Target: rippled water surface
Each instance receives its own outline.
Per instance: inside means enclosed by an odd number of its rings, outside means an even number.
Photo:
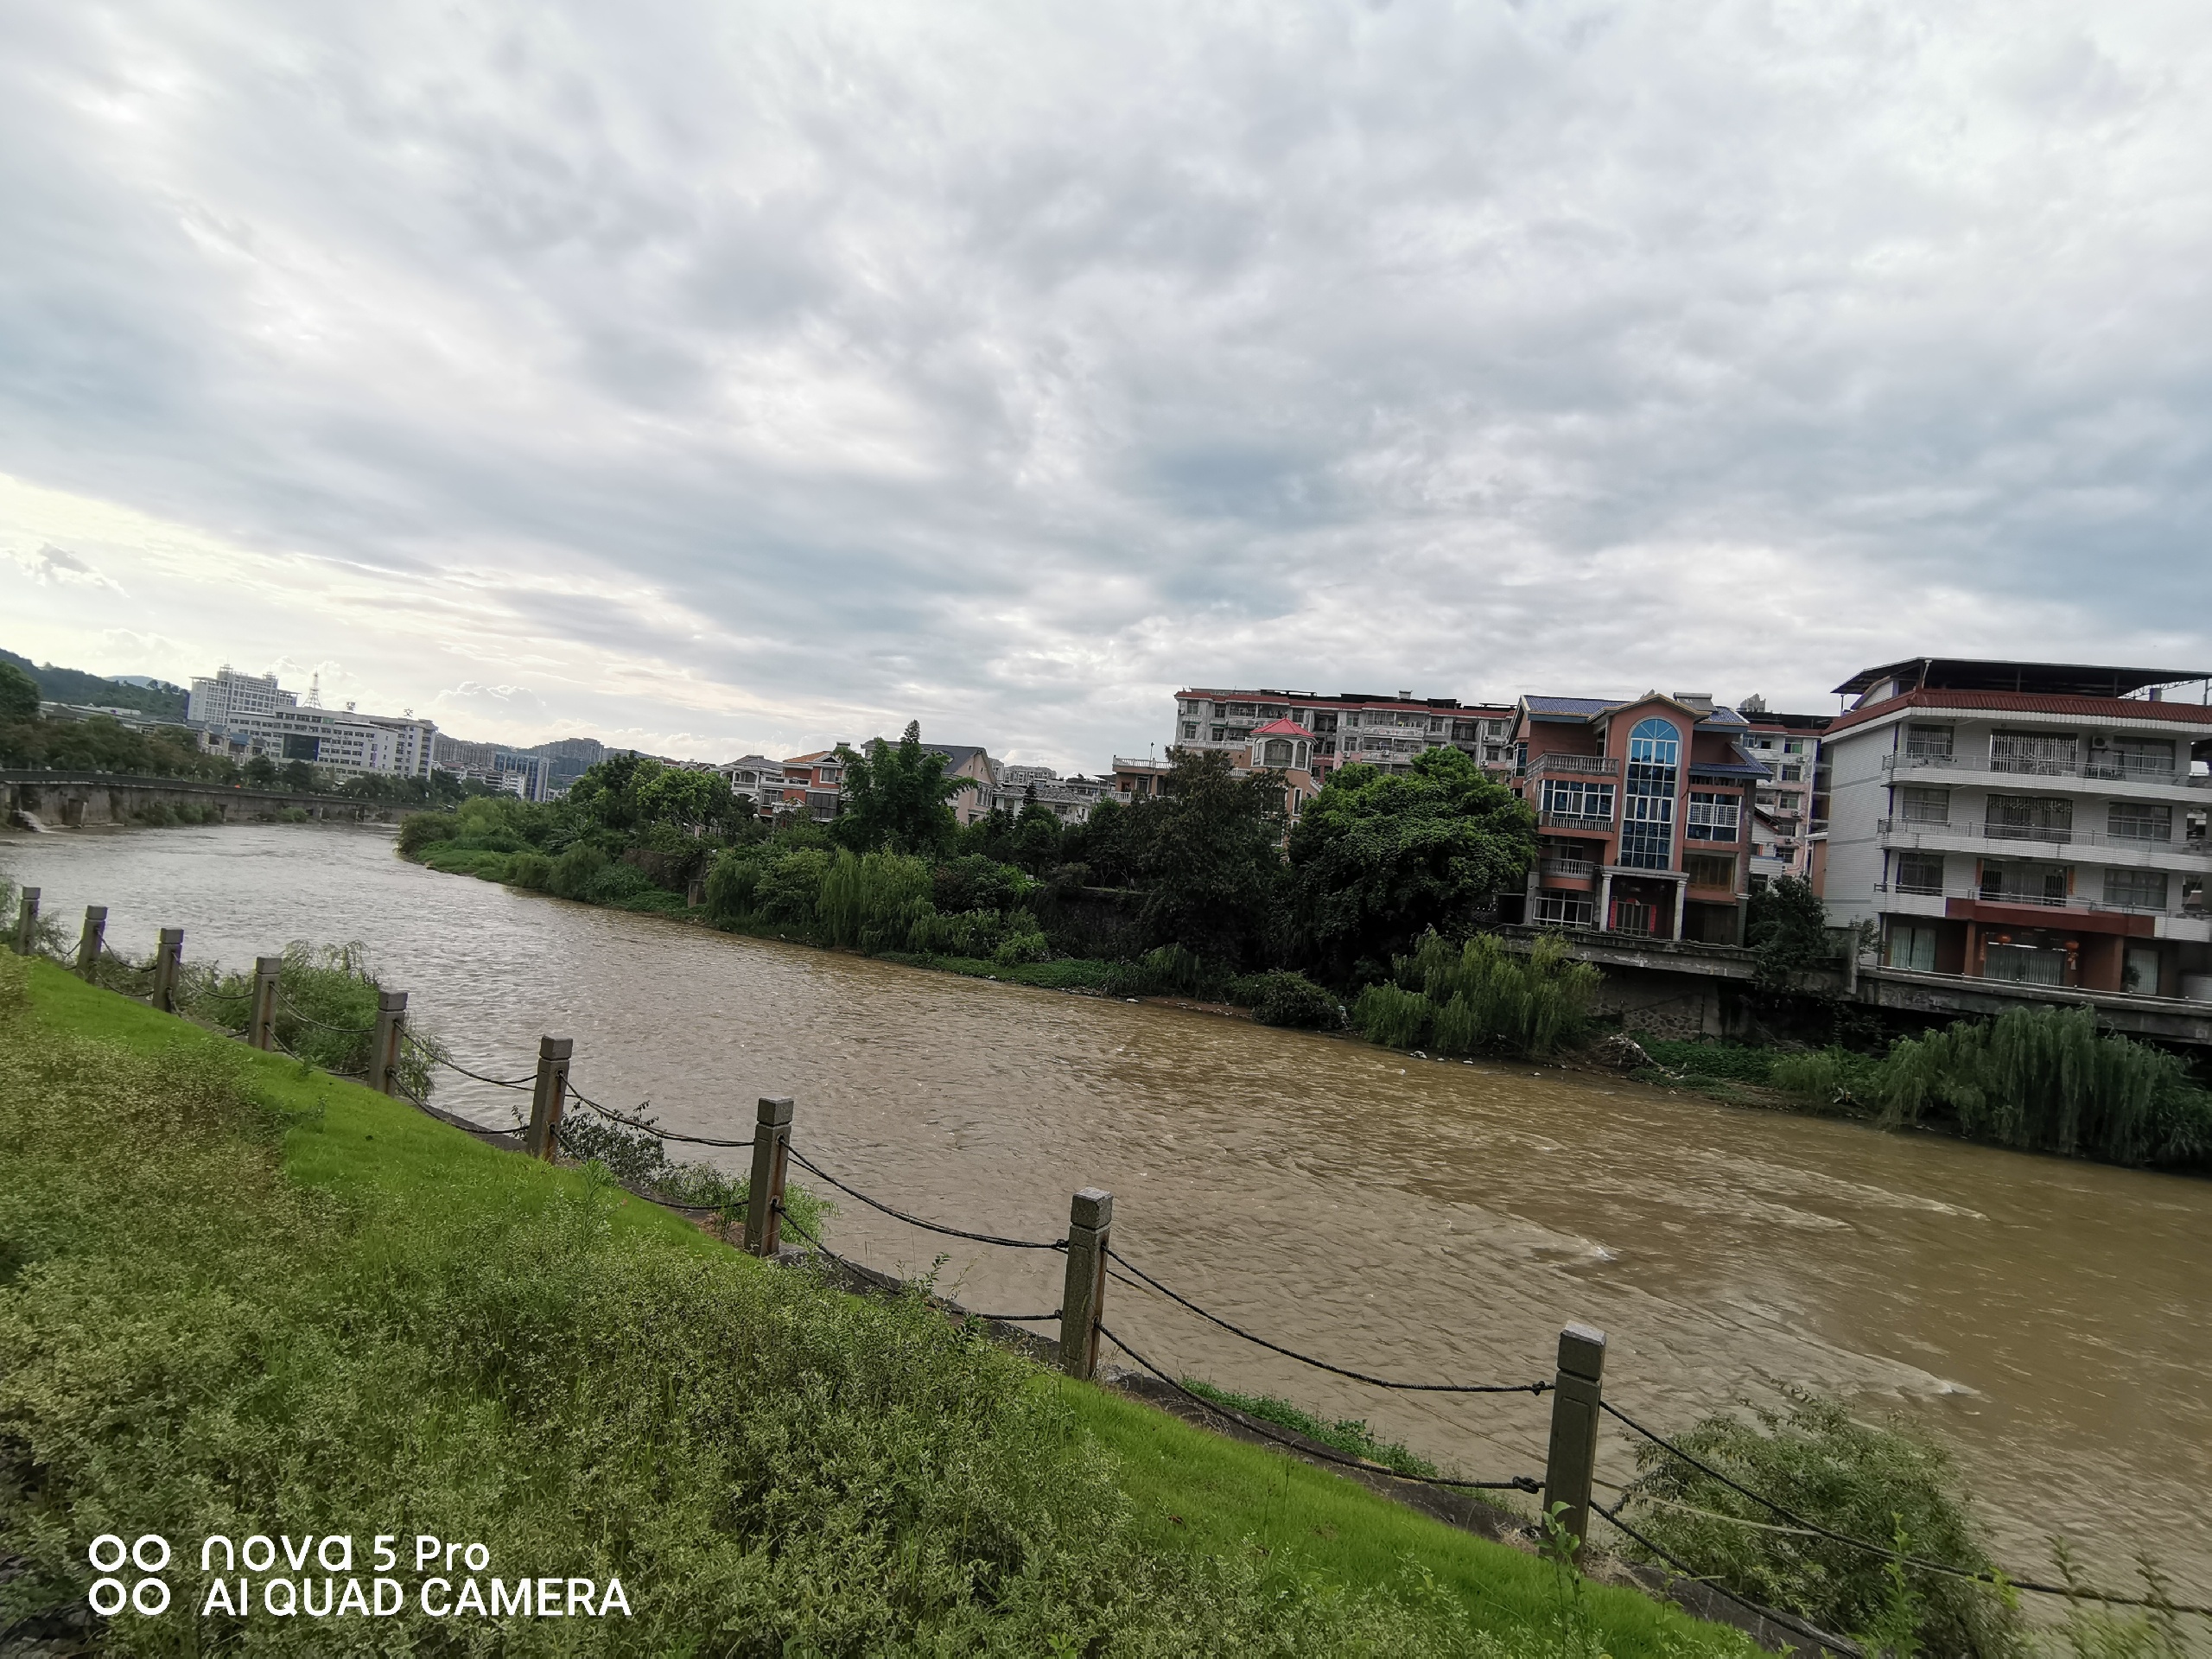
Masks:
[[[1019,1236],[1059,1237],[1072,1189],[1096,1184],[1116,1195],[1116,1247],[1160,1278],[1236,1321],[1341,1363],[1402,1376],[1487,1382],[1547,1376],[1559,1325],[1577,1319],[1609,1332],[1607,1396],[1655,1426],[1681,1427],[1707,1408],[1802,1384],[1907,1414],[1954,1445],[2014,1570],[2045,1573],[2044,1537],[2061,1530],[2113,1577],[2147,1543],[2198,1599],[2212,1594],[2212,1182],[2081,1165],[1676,1097],[1630,1084],[1515,1066],[1433,1064],[1210,1015],[976,982],[568,904],[403,863],[384,830],[345,826],[238,827],[16,837],[0,844],[0,867],[43,888],[49,915],[108,904],[111,941],[143,957],[161,925],[185,927],[188,955],[238,965],[295,938],[366,941],[386,981],[412,992],[412,1014],[477,1069],[526,1071],[540,1033],[573,1036],[578,1086],[612,1106],[650,1105],[669,1128],[742,1136],[760,1094],[797,1097],[796,1145],[835,1173],[920,1214]],[[1158,1298],[1113,1286],[1107,1323],[1163,1365],[1358,1418],[1471,1475],[1541,1474],[1546,1408],[1522,1396],[1471,1401],[1387,1394],[1326,1377],[1241,1344]],[[877,1265],[925,1271],[944,1253],[941,1282],[988,1312],[1045,1313],[1058,1306],[1058,1257],[957,1246],[845,1203],[831,1224],[833,1243]],[[504,1121],[508,1096],[452,1079],[439,1099],[487,1122]],[[1611,1442],[1600,1471],[1616,1482],[1633,1470],[1631,1449]]]

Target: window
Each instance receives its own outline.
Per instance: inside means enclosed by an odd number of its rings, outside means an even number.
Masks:
[[[1784,762],[1780,768],[1781,781],[1790,782],[1802,782],[1804,776],[1804,769],[1802,762]]]
[[[1985,952],[1985,978],[2022,983],[2056,985],[2064,983],[2065,956],[2062,950],[2009,943],[1990,944]]]
[[[1732,795],[1693,791],[1689,799],[1687,835],[1689,841],[1735,842],[1739,836],[1739,800]]]
[[[2065,867],[2027,864],[2011,864],[1986,860],[1982,868],[1980,893],[1982,899],[1994,902],[2064,905],[2070,891],[2069,874]]]
[[[2093,738],[2088,771],[2092,776],[2171,779],[2177,770],[2173,740],[2136,736],[2120,736],[2108,739]]]
[[[1933,925],[1893,922],[1890,929],[1887,957],[1889,966],[1917,971],[1936,972],[1937,931]]]
[[[1184,721],[1181,726],[1181,736],[1187,740],[1197,740],[1199,725],[1195,721]]]
[[[1690,887],[1732,891],[1735,884],[1736,861],[1732,857],[1718,856],[1709,854],[1689,854],[1685,855],[1684,865]]]
[[[1925,853],[1902,853],[1897,855],[1893,886],[1897,892],[1940,895],[1943,891],[1945,860],[1942,855]]]
[[[1802,755],[1805,750],[1804,740],[1786,740],[1782,746],[1783,753],[1792,755]]]
[[[2155,945],[2130,944],[2126,949],[2123,974],[2123,990],[2134,994],[2155,995],[2159,994],[2161,979],[2159,951]]]
[[[1210,728],[1210,741],[1217,743],[1226,741],[1226,727],[1216,724]]]
[[[1906,786],[1898,790],[1898,818],[1904,823],[1942,825],[1948,823],[1949,790],[1942,787]]]
[[[1627,868],[1665,869],[1671,866],[1680,740],[1676,728],[1665,721],[1655,718],[1638,722],[1630,736],[1619,861]]]
[[[2005,839],[2031,839],[2061,842],[2072,840],[2072,802],[2063,798],[2035,798],[1992,794],[1987,800],[1985,831],[1989,837]]]
[[[2076,736],[2072,734],[2018,733],[1997,732],[1991,734],[1990,766],[1993,772],[2046,775],[2069,774],[2076,769],[2078,746]]]
[[[1288,767],[1292,760],[1292,743],[1283,737],[1268,740],[1264,747],[1264,764],[1270,767]]]
[[[2108,907],[2142,911],[2164,912],[2166,908],[2169,883],[2167,873],[2159,870],[2107,869],[2104,875],[2104,904]]]
[[[1948,760],[1953,755],[1953,728],[1947,725],[1916,724],[1907,727],[1905,753],[1909,755],[1923,758]]]
[[[1546,779],[1543,785],[1542,810],[1547,815],[1598,819],[1610,825],[1613,814],[1613,785],[1574,779]]]
[[[2135,802],[2113,802],[2108,809],[2108,834],[2113,839],[2163,842],[2171,841],[2172,808],[2169,805]]]

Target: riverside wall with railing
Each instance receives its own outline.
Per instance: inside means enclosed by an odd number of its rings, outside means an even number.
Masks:
[[[292,1040],[304,1028],[345,1036],[358,1060],[334,1070],[505,1151],[543,1160],[562,1160],[570,1107],[655,1141],[750,1153],[749,1176],[741,1199],[718,1206],[676,1203],[646,1187],[628,1186],[636,1197],[703,1219],[720,1219],[725,1236],[741,1215],[743,1249],[770,1261],[822,1259],[873,1285],[893,1281],[832,1250],[786,1204],[791,1165],[849,1201],[925,1232],[990,1249],[1053,1255],[1062,1258],[1060,1306],[1045,1313],[985,1313],[938,1300],[947,1315],[1009,1328],[1057,1325],[1048,1352],[1070,1377],[1097,1380],[1106,1349],[1119,1351],[1160,1391],[1240,1431],[1389,1491],[1393,1483],[1464,1495],[1507,1491],[1540,1497],[1546,1523],[1580,1546],[1593,1517],[1687,1576],[1691,1571],[1594,1491],[1603,1421],[1609,1418],[1647,1446],[1715,1480],[1773,1517],[1769,1522],[1714,1515],[1719,1522],[1808,1537],[1886,1561],[1900,1573],[1971,1580],[2024,1593],[2212,1618],[2212,1607],[1968,1569],[1826,1526],[1702,1459],[1607,1395],[1605,1333],[1577,1321],[1564,1324],[1548,1365],[1528,1364],[1536,1375],[1477,1381],[1394,1376],[1315,1354],[1229,1319],[1174,1287],[1157,1264],[1134,1260],[1114,1244],[1115,1195],[1092,1186],[1071,1193],[1066,1231],[1057,1238],[1023,1237],[922,1216],[855,1185],[806,1147],[797,1101],[784,1096],[758,1101],[752,1135],[741,1140],[681,1134],[601,1103],[577,1087],[573,1039],[544,1036],[528,1070],[467,1066],[410,1030],[407,992],[378,988],[373,1021],[357,1026],[324,1022],[289,1001],[283,988],[284,957],[262,956],[233,990],[202,984],[192,995],[245,1007],[234,1027],[249,1047],[297,1054]],[[1481,1478],[1402,1472],[1295,1435],[1194,1391],[1117,1332],[1107,1316],[1110,1286],[1157,1294],[1242,1343],[1318,1372],[1395,1394],[1495,1397],[1502,1410],[1520,1401],[1548,1411],[1544,1471]],[[23,888],[12,943],[21,955],[43,957],[87,982],[141,999],[160,1012],[185,1016],[183,929],[161,928],[150,957],[135,962],[107,941],[105,906],[86,907],[73,950],[54,950],[40,918],[38,888]],[[439,1109],[406,1080],[443,1070],[530,1099],[515,1128],[496,1128]],[[1758,1635],[1851,1655],[1853,1643],[1708,1582],[1701,1593],[1726,1599]],[[787,1226],[805,1249],[785,1246]]]

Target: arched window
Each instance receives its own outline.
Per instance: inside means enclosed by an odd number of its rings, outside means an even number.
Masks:
[[[1627,868],[1661,869],[1671,868],[1675,810],[1677,792],[1680,737],[1677,729],[1666,721],[1652,717],[1638,723],[1630,735],[1619,863]]]
[[[1287,740],[1278,738],[1267,741],[1265,751],[1265,764],[1272,767],[1287,767],[1292,760],[1291,744]]]

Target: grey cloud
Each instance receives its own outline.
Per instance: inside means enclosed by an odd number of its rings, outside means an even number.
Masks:
[[[216,8],[175,2],[118,31],[92,13],[20,17],[0,74],[0,211],[29,229],[0,292],[0,467],[242,536],[403,573],[481,564],[515,629],[633,653],[776,702],[941,721],[1090,764],[1160,733],[1170,681],[1218,677],[1502,694],[1518,685],[1694,679],[1807,700],[1866,655],[1940,645],[2057,655],[2206,650],[2211,236],[2199,184],[2212,23],[2190,7],[1766,7],[1132,8],[1062,16],[850,8]],[[1681,613],[1722,553],[1782,592],[1755,639]],[[706,621],[696,639],[589,594],[626,577]],[[1897,597],[1939,587],[1990,594],[1982,612],[1916,615]],[[497,582],[499,560],[574,575],[579,597]],[[666,731],[688,717],[667,708],[622,716]]]

